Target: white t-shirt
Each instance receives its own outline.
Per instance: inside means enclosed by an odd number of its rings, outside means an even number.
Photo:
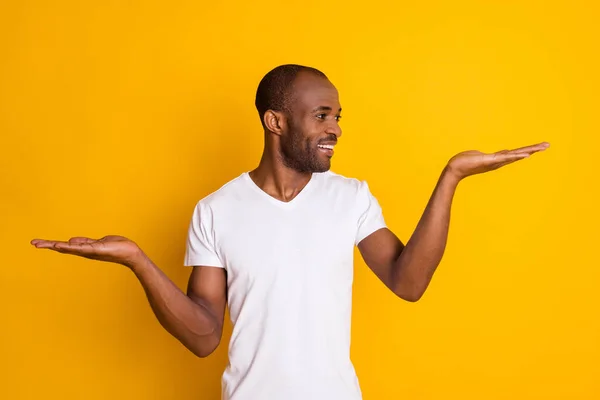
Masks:
[[[294,199],[288,202],[277,200],[258,187],[246,172],[198,202],[194,210],[189,229],[185,259],[185,266],[208,266],[225,268],[227,272],[228,304],[233,330],[229,346],[229,363],[222,377],[222,400],[360,400],[362,394],[350,356],[351,306],[354,246],[371,233],[386,226],[381,208],[370,192],[368,183],[329,172],[314,173],[308,183]]]

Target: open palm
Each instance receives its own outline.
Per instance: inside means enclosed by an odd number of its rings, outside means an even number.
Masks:
[[[460,179],[473,175],[491,171],[514,162],[528,157],[532,154],[547,149],[550,145],[546,142],[536,144],[511,150],[504,150],[493,153],[485,153],[475,150],[466,151],[459,153],[452,157],[448,163],[448,169]]]
[[[31,244],[37,248],[53,250],[62,253],[70,254],[92,259],[122,264],[130,267],[141,255],[141,249],[131,240],[122,236],[110,235],[99,239],[93,239],[85,237],[74,237],[66,241],[61,241],[37,239],[32,240]]]

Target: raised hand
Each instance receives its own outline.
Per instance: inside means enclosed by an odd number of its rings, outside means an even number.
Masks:
[[[70,254],[92,259],[116,263],[124,265],[131,268],[134,263],[138,261],[143,257],[143,253],[136,243],[122,236],[110,235],[97,240],[84,237],[74,237],[66,241],[59,241],[36,239],[32,240],[31,244],[37,248],[53,250],[62,253]]]
[[[544,142],[512,150],[504,150],[493,153],[485,153],[474,150],[462,152],[457,154],[449,160],[447,167],[448,171],[454,175],[460,180],[468,176],[482,173],[494,170],[514,162],[528,157],[534,153],[545,150],[549,147],[549,143]]]

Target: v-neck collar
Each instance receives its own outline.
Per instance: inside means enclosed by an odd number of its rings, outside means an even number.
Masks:
[[[294,207],[299,203],[309,194],[311,190],[315,183],[316,178],[315,173],[312,173],[311,177],[307,183],[302,189],[294,198],[289,201],[283,201],[276,198],[267,193],[255,183],[251,177],[250,178],[249,172],[243,172],[242,177],[257,194],[276,206],[284,208],[290,208]]]

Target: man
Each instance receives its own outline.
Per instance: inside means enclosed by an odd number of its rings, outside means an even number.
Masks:
[[[447,239],[452,197],[460,181],[468,176],[496,169],[547,148],[547,143],[489,154],[473,151],[462,152],[451,158],[444,169],[422,217],[409,241],[404,245],[386,226],[380,206],[365,182],[341,176],[329,170],[335,146],[342,133],[339,123],[341,109],[337,90],[322,72],[306,66],[282,65],[269,72],[260,82],[256,97],[256,105],[264,130],[264,152],[257,168],[239,176],[197,203],[189,227],[185,264],[193,267],[186,295],[178,289],[132,240],[119,236],[107,236],[98,240],[76,237],[67,242],[40,240],[31,241],[37,247],[125,265],[138,277],[160,324],[198,357],[206,357],[214,351],[221,341],[225,305],[229,307],[233,328],[229,349],[229,363],[222,377],[222,398],[226,400],[361,400],[361,390],[349,355],[350,343],[351,294],[353,275],[353,248],[357,246],[366,264],[391,291],[404,300],[415,302],[423,295],[443,255]]]

